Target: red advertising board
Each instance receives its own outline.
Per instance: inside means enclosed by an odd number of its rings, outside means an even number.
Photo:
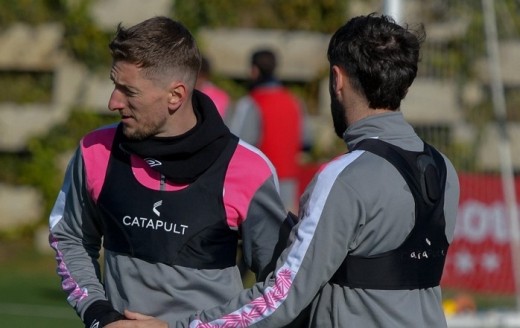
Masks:
[[[441,284],[447,287],[462,288],[475,291],[511,294],[514,293],[514,284],[510,246],[510,228],[508,211],[505,203],[500,176],[477,175],[459,174],[461,189],[461,194],[454,239],[450,247]],[[515,180],[516,190],[520,190],[520,179]]]

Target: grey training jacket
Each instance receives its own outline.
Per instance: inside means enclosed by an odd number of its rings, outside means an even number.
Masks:
[[[236,296],[244,288],[238,266],[231,266],[220,269],[200,269],[154,262],[109,250],[102,251],[104,217],[101,212],[97,202],[104,183],[116,126],[108,126],[92,132],[84,137],[69,164],[65,178],[50,217],[50,244],[55,251],[58,264],[57,272],[62,279],[62,287],[69,303],[83,320],[86,311],[94,302],[107,300],[121,314],[125,309],[156,317],[165,321],[174,322],[187,316],[199,309],[216,306]],[[283,223],[287,215],[277,191],[278,181],[272,164],[259,150],[244,142],[240,141],[233,154],[225,173],[223,196],[224,218],[229,228],[241,237],[244,261],[257,276],[267,275],[271,269],[270,265]],[[132,168],[136,182],[151,189],[160,190],[164,187],[168,193],[182,192],[183,188],[163,181],[159,176],[143,159],[132,157]],[[166,229],[156,208],[157,204],[147,203],[142,206],[147,210],[145,217],[135,218],[116,218],[121,225],[135,225],[143,231]],[[190,204],[194,206],[205,206],[195,197]],[[121,193],[130,185],[121,182]],[[128,202],[144,202],[139,199],[129,199]],[[157,251],[165,251],[160,246]]]
[[[413,197],[404,179],[390,163],[374,154],[359,149],[338,157],[324,166],[307,188],[300,201],[300,222],[293,229],[289,244],[278,260],[275,271],[262,283],[258,283],[223,306],[202,311],[169,327],[284,327],[305,308],[310,305],[310,320],[303,326],[324,328],[329,327],[396,327],[447,327],[441,303],[441,290],[439,286],[425,289],[397,290],[353,289],[328,282],[349,253],[360,256],[368,256],[395,249],[403,242],[414,226],[415,217]],[[343,137],[350,149],[358,142],[366,138],[377,138],[404,149],[412,151],[423,151],[423,143],[399,111],[369,117],[359,121],[349,127]],[[445,158],[447,169],[444,210],[446,222],[445,234],[449,243],[453,239],[459,196],[459,181],[453,165]]]

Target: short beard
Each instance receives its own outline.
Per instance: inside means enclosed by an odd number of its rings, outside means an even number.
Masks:
[[[342,139],[345,132],[347,128],[345,110],[333,92],[329,95],[331,96],[331,111],[334,127],[335,132],[338,137]]]
[[[127,128],[123,125],[123,133],[129,140],[138,141],[142,141],[154,136],[154,135],[153,131],[149,129],[145,130],[141,130],[135,129],[136,130],[131,130]]]

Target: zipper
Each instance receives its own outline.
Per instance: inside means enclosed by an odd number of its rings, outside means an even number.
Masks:
[[[165,181],[166,179],[164,175],[162,173],[160,176],[160,191],[165,191],[166,187],[165,189]]]

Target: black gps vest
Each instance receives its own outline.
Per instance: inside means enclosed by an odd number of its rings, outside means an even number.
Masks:
[[[429,145],[424,143],[424,151],[418,152],[407,151],[377,139],[366,139],[357,144],[353,150],[365,150],[375,154],[387,160],[400,172],[409,187],[415,202],[415,225],[403,243],[396,249],[380,254],[367,257],[348,255],[330,282],[354,288],[390,290],[400,290],[426,288],[438,286],[440,282],[449,245],[445,235],[444,198],[446,179],[446,166],[442,155]]]
[[[129,154],[119,148],[121,132],[119,128],[114,140],[104,183],[98,201],[101,214],[101,222],[104,235],[104,247],[108,250],[138,258],[149,262],[176,265],[199,269],[220,269],[235,265],[238,237],[237,232],[230,229],[227,223],[223,199],[223,191],[224,181],[229,162],[238,144],[238,138],[232,137],[222,153],[209,169],[183,190],[173,191],[152,190],[140,184],[133,175]]]

